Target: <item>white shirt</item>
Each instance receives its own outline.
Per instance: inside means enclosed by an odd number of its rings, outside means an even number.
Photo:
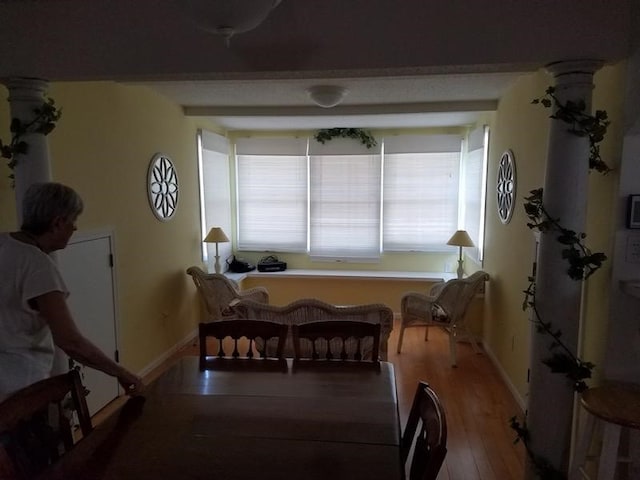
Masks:
[[[68,290],[56,265],[51,257],[36,247],[16,240],[7,233],[0,233],[0,399],[21,388],[50,376],[53,363],[54,347],[51,331],[45,320],[29,304],[29,300],[52,291],[59,291],[68,296]]]

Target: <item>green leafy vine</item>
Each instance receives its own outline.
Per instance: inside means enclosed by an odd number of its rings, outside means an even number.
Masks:
[[[370,132],[359,128],[331,128],[329,129],[324,129],[318,130],[314,136],[315,140],[323,144],[332,139],[337,137],[342,138],[352,138],[357,140],[368,148],[371,148],[377,145],[377,142]]]
[[[559,219],[550,216],[543,203],[543,189],[531,190],[529,197],[525,197],[524,209],[529,219],[527,226],[543,233],[554,233],[557,241],[565,247],[561,250],[562,258],[568,262],[567,273],[571,279],[578,281],[585,280],[598,270],[606,259],[606,255],[600,252],[592,253],[584,243],[586,235],[563,227]],[[601,158],[599,144],[604,139],[609,123],[606,111],[597,110],[593,116],[587,113],[584,101],[561,103],[556,96],[554,87],[548,87],[544,96],[533,100],[532,104],[541,104],[547,108],[554,107],[554,113],[549,117],[564,122],[569,125],[568,131],[579,137],[587,137],[589,142],[589,168],[605,174],[612,170]],[[551,356],[541,361],[550,368],[552,373],[564,374],[575,392],[582,392],[589,388],[585,380],[591,378],[595,364],[579,359],[561,340],[562,331],[553,327],[551,323],[543,321],[536,306],[535,297],[536,284],[534,276],[528,277],[529,284],[524,292],[523,310],[531,309],[533,313],[533,322],[538,333],[548,335],[553,339],[549,347]],[[536,476],[546,480],[566,480],[566,475],[557,469],[546,459],[533,452],[529,445],[530,435],[526,425],[520,422],[513,416],[510,420],[510,426],[516,433],[515,443],[522,441],[533,466]]]
[[[551,86],[545,91],[545,95],[532,101],[533,104],[540,104],[547,108],[554,107],[554,112],[549,118],[561,120],[569,126],[568,130],[573,134],[580,137],[587,137],[589,142],[590,151],[589,156],[589,168],[605,174],[613,170],[601,159],[599,143],[603,140],[610,122],[606,111],[600,110],[596,110],[594,116],[586,112],[586,105],[584,101],[575,102],[569,101],[565,103],[560,102],[555,93],[555,88]]]
[[[585,233],[578,233],[572,230],[565,228],[560,224],[558,219],[552,218],[544,207],[542,198],[543,194],[543,188],[530,191],[530,196],[525,197],[524,209],[530,220],[526,225],[531,229],[536,229],[543,233],[550,232],[557,232],[556,240],[565,247],[562,251],[562,258],[566,259],[569,265],[567,272],[570,278],[577,280],[586,279],[598,270],[607,258],[605,254],[600,252],[592,253],[583,242],[586,237]]]
[[[0,155],[7,160],[7,164],[10,169],[14,170],[17,164],[17,157],[28,153],[28,145],[24,138],[26,134],[37,133],[48,135],[55,128],[56,122],[60,119],[62,112],[56,107],[53,99],[49,98],[40,107],[34,108],[34,118],[28,122],[24,122],[17,118],[13,118],[10,125],[11,139],[10,143],[4,143],[0,138]],[[10,173],[9,178],[14,178],[14,174]]]
[[[536,475],[543,480],[566,480],[567,477],[561,472],[551,465],[549,461],[533,452],[529,444],[529,432],[525,424],[520,423],[515,416],[510,419],[510,427],[517,433],[517,437],[514,443],[522,442],[531,461]]]

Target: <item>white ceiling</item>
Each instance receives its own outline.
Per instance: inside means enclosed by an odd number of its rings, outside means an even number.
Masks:
[[[309,79],[228,80],[153,82],[137,83],[153,89],[184,107],[186,114],[204,117],[228,130],[288,130],[339,127],[381,128],[447,127],[474,124],[481,114],[495,110],[498,100],[504,92],[522,73],[463,74],[396,77]],[[309,87],[322,84],[340,85],[349,91],[338,107],[324,108],[316,106],[306,93]]]
[[[187,114],[203,116],[227,129],[301,129],[340,126],[371,128],[443,126],[471,124],[480,112],[492,111],[503,92],[521,73],[534,71],[554,61],[589,58],[616,63],[629,54],[630,22],[636,0],[538,0],[534,1],[456,0],[433,2],[422,0],[283,0],[259,27],[233,37],[228,47],[221,37],[197,27],[184,13],[185,0],[0,0],[0,83],[18,75],[57,81],[109,80],[149,86],[183,106]],[[312,106],[305,89],[316,84],[338,84],[350,90],[343,103],[331,110]],[[253,0],[233,0],[243,8]]]

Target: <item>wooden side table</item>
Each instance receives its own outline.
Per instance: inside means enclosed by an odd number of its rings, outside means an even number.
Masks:
[[[640,385],[617,383],[604,386],[592,388],[582,393],[580,402],[587,415],[583,430],[578,432],[578,438],[569,478],[573,480],[591,479],[585,470],[585,466],[593,438],[596,422],[602,422],[603,428],[602,447],[600,453],[597,480],[613,480],[619,462],[628,462],[632,464],[633,471],[628,478],[640,478],[634,475],[640,475]],[[631,429],[629,449],[630,454],[628,458],[621,458],[618,454],[620,439],[623,428]]]

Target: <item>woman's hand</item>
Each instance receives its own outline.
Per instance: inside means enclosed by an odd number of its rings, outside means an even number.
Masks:
[[[122,374],[117,377],[120,384],[124,389],[126,394],[130,396],[135,396],[139,395],[143,392],[145,387],[143,383],[141,378],[134,374],[126,370]]]

